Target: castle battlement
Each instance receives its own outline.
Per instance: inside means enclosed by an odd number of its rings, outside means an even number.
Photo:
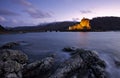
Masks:
[[[73,26],[69,26],[69,30],[84,30],[85,29],[90,30],[91,28],[90,24],[90,20],[86,18],[83,18],[80,23]]]

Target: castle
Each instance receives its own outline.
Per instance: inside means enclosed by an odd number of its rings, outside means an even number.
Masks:
[[[86,18],[83,18],[80,23],[73,26],[69,26],[69,30],[86,30],[84,29],[89,30],[91,29],[90,23],[90,20]]]

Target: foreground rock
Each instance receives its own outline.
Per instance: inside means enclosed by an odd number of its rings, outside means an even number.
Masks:
[[[100,59],[96,52],[91,51],[87,50],[81,49],[72,50],[71,57],[65,61],[60,65],[59,65],[57,69],[53,71],[55,59],[54,55],[52,56],[47,57],[43,59],[32,63],[28,63],[28,56],[21,51],[17,50],[5,49],[0,49],[0,78],[106,78],[106,73],[105,71],[106,65],[104,61]]]
[[[28,60],[28,56],[21,51],[17,50],[6,49],[2,49],[1,51],[0,49],[0,60],[3,61],[8,61],[9,60],[16,61],[21,64],[25,64]]]
[[[105,70],[105,66],[106,66],[104,61],[100,59],[96,53],[88,50],[78,49],[74,52],[74,53],[71,58],[67,60],[62,64],[58,67],[58,69],[54,72],[55,73],[48,78],[73,78],[71,77],[80,78],[106,78]]]
[[[62,64],[61,64],[57,70],[56,70],[54,74],[49,77],[50,78],[70,78],[73,74],[77,73],[77,70],[81,69],[79,68],[83,66],[83,62],[82,58],[78,55],[76,56],[71,58],[67,60]]]
[[[90,72],[89,73],[91,77],[92,78],[106,78],[107,77],[106,74],[105,69],[106,65],[104,61],[99,58],[99,56],[95,53],[97,52],[89,51],[90,50],[86,51],[85,52],[84,54],[84,50],[79,53],[79,49],[78,52],[83,59],[85,64],[86,62],[87,65],[85,66],[87,66]]]
[[[66,47],[62,49],[63,51],[68,52],[72,52],[76,50],[76,48],[74,47]]]
[[[120,60],[117,58],[115,58],[113,59],[116,66],[116,67],[120,68]]]
[[[28,59],[27,55],[26,55],[22,52],[18,50],[3,49],[1,50],[0,51],[0,78],[22,78],[22,73],[23,65],[26,64],[26,63]]]
[[[28,64],[27,65],[28,59],[27,55],[22,52],[18,50],[17,50],[4,49],[0,50],[0,78],[37,78],[41,77],[42,72],[45,72],[44,76],[46,76],[41,78],[46,78],[47,74],[50,74],[47,72],[51,70],[49,69],[51,69],[54,62],[54,57],[52,56],[46,58],[39,61]]]
[[[22,64],[21,64],[15,61],[9,60],[7,61],[6,61],[2,64],[4,65],[3,68],[4,73],[3,77],[6,78],[22,78]]]
[[[45,58],[39,61],[34,62],[25,66],[24,65],[23,78],[48,78],[49,74],[51,73],[52,69],[51,69],[53,65],[55,60],[54,61],[54,56],[50,56],[50,57]]]
[[[16,46],[20,45],[19,42],[11,42],[7,43],[0,47],[0,49],[10,49]]]

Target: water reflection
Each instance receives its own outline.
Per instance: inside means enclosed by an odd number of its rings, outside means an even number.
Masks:
[[[56,53],[58,55],[57,58],[62,60],[59,61],[57,60],[59,62],[69,57],[68,55],[63,52],[61,52],[62,48],[65,48],[63,47],[68,46],[82,48],[89,49],[98,51],[101,56],[102,59],[106,61],[107,65],[107,69],[110,74],[111,77],[109,78],[120,78],[120,68],[116,68],[114,64],[114,59],[112,58],[116,58],[120,60],[119,55],[120,57],[120,32],[49,32],[45,33],[33,33],[19,34],[15,34],[9,35],[11,34],[5,35],[0,35],[0,45],[1,45],[8,42],[17,41],[24,41],[27,43],[22,43],[22,48],[30,58],[34,60],[39,60],[37,59],[43,58],[43,57],[48,55],[48,53]]]
[[[85,47],[88,45],[88,32],[81,32],[80,35],[80,41],[82,46]]]

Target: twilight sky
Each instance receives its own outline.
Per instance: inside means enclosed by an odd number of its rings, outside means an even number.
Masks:
[[[79,21],[84,17],[88,18],[90,19],[94,17],[105,16],[116,16],[120,17],[120,0],[0,0],[0,24],[6,26],[12,27],[19,26],[24,26],[29,25],[27,26],[33,25],[37,25],[41,23],[45,23],[59,21]]]

